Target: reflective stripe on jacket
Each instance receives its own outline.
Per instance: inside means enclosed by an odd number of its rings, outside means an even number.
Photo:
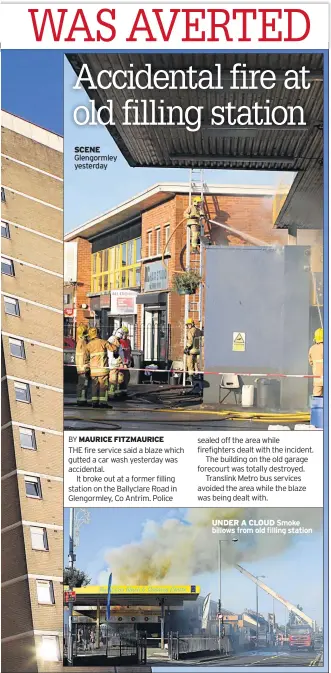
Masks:
[[[98,337],[96,337],[90,341],[87,345],[87,351],[89,355],[90,361],[90,369],[92,377],[103,376],[108,375],[108,362],[107,351],[116,351],[116,344],[112,344]]]
[[[196,206],[192,205],[186,209],[184,214],[187,220],[187,225],[189,226],[194,224],[197,225],[200,223],[201,212],[200,211]]]

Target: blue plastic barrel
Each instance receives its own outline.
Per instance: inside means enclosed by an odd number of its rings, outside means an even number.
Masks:
[[[311,418],[310,422],[314,427],[323,429],[323,397],[315,397],[313,396],[311,400]]]

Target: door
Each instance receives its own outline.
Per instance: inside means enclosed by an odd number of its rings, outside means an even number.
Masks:
[[[167,359],[167,330],[166,309],[162,307],[155,307],[151,308],[145,309],[144,332],[144,359],[148,362],[165,362]]]

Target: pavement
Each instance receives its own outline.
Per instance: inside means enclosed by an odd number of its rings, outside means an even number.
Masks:
[[[209,406],[203,404],[199,396],[192,394],[190,388],[184,389],[173,387],[148,384],[130,387],[128,398],[111,402],[112,408],[104,409],[77,406],[75,394],[72,388],[66,386],[64,398],[64,426],[66,430],[114,430],[142,430],[159,431],[160,427],[165,430],[226,430],[267,430],[269,426],[269,421],[265,422],[247,419],[243,420],[231,420],[231,408],[225,405]],[[222,418],[218,415],[220,411],[228,412],[228,416]],[[246,409],[247,412],[256,412],[256,409]],[[288,424],[292,429],[295,424]]]
[[[93,673],[103,670],[108,673],[151,673],[151,667],[169,667],[173,668],[190,666],[205,667],[213,666],[236,667],[319,667],[323,666],[323,655],[322,651],[309,652],[303,651],[292,652],[282,648],[278,650],[273,649],[267,650],[262,648],[258,650],[248,651],[227,656],[221,655],[186,658],[185,660],[175,661],[170,661],[166,652],[162,653],[158,650],[148,652],[148,665],[132,665],[122,664],[116,665],[111,659],[104,657],[89,656],[76,658],[74,667],[70,667],[71,672],[86,671]]]

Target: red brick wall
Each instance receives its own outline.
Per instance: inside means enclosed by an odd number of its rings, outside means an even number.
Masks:
[[[287,231],[273,229],[272,210],[272,197],[256,196],[231,195],[227,196],[207,196],[204,201],[208,217],[246,233],[266,243],[278,243],[283,245],[287,244]],[[185,270],[186,252],[186,231],[185,222],[180,224],[184,216],[184,212],[188,205],[188,195],[178,195],[174,198],[142,214],[142,257],[148,257],[148,231],[153,230],[153,242],[152,255],[156,254],[156,240],[155,229],[161,226],[161,253],[165,246],[165,235],[164,226],[169,223],[171,239],[169,247],[171,255],[168,261],[168,286],[170,290],[173,285],[173,277],[176,272]],[[184,320],[185,298],[173,292],[169,292],[168,305],[168,317],[170,328],[170,359],[179,360],[183,358],[184,338]],[[210,237],[212,245],[249,245],[249,243],[234,235],[214,225],[206,227],[206,234]],[[140,331],[143,314],[143,306],[138,306],[138,347],[141,348],[140,337]],[[199,255],[191,252],[191,268],[199,269]],[[194,310],[189,314],[198,323],[198,312]],[[190,297],[190,303],[198,301],[198,293],[195,298]],[[144,274],[142,268],[142,292]]]
[[[77,281],[76,296],[77,324],[82,323],[88,324],[88,317],[91,311],[80,308],[82,304],[90,305],[90,300],[86,293],[90,293],[91,283],[91,252],[92,244],[87,240],[82,238],[78,238],[74,240],[77,241]]]

